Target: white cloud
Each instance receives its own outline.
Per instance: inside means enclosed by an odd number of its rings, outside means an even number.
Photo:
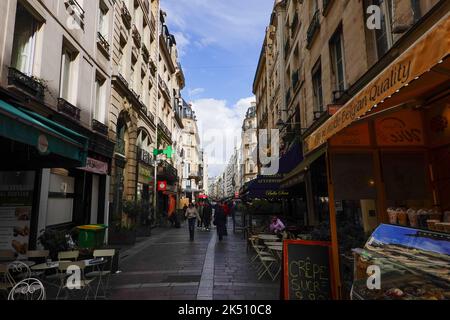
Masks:
[[[247,109],[251,106],[251,102],[255,100],[254,96],[241,99],[233,106],[229,106],[226,100],[220,100],[211,98],[194,100],[192,104],[197,116],[200,136],[204,150],[208,158],[209,176],[216,176],[222,173],[235,148],[240,145],[241,137],[241,128]]]
[[[196,88],[192,89],[189,89],[188,92],[189,99],[191,100],[196,96],[200,94],[205,92],[205,89],[203,88]]]
[[[274,1],[272,0],[199,0],[166,0],[161,2],[163,9],[168,13],[168,24],[176,30],[185,33],[189,32],[190,39],[196,39],[193,43],[198,46],[203,47],[213,44],[217,44],[227,49],[231,49],[235,46],[244,43],[251,45],[261,45],[264,34],[264,26],[269,23],[270,14]]]

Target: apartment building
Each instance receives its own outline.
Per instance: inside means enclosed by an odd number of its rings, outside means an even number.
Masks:
[[[245,183],[249,182],[257,177],[257,126],[256,105],[255,101],[247,111],[245,118],[243,122],[241,138],[241,147],[240,154],[241,158],[239,162],[240,166],[240,182],[241,186]]]
[[[3,31],[0,35],[0,96],[2,112],[2,127],[1,142],[3,153],[1,168],[2,192],[16,187],[27,195],[23,200],[22,209],[27,211],[27,224],[31,234],[25,239],[13,239],[14,249],[20,253],[29,248],[35,248],[40,231],[47,228],[71,228],[76,225],[91,223],[108,223],[109,184],[114,145],[108,138],[108,132],[111,79],[111,44],[113,40],[113,23],[114,1],[69,1],[49,0],[43,1],[7,0],[0,3],[0,26]],[[10,243],[6,241],[3,249],[9,249]],[[0,200],[8,202],[7,196]]]
[[[417,182],[401,187],[398,179],[392,182],[393,167],[427,168],[422,152],[399,141],[389,143],[390,153],[384,149],[389,145],[378,135],[380,122],[387,117],[396,117],[411,126],[414,118],[431,119],[430,113],[442,118],[438,106],[432,111],[422,111],[432,98],[442,96],[441,80],[448,83],[448,73],[446,80],[439,78],[449,49],[442,46],[442,39],[449,36],[444,26],[449,20],[449,1],[372,0],[356,1],[310,0],[297,0],[276,1],[263,45],[253,87],[257,102],[258,129],[271,128],[280,129],[280,177],[279,189],[291,196],[283,201],[284,209],[304,226],[329,226],[330,233],[322,238],[331,240],[337,297],[347,297],[352,282],[351,261],[345,258],[349,254],[348,248],[361,246],[366,237],[378,223],[388,221],[386,211],[387,205],[437,202],[426,198],[426,184],[418,182],[427,179],[420,174],[409,172],[408,176],[418,178]],[[413,69],[414,59],[421,59],[426,72],[431,72],[429,77],[404,68],[405,55],[410,57],[410,65]],[[411,199],[411,193],[393,194],[392,190],[409,190],[411,185],[420,186],[423,199]],[[392,80],[387,81],[404,69],[404,88]],[[426,48],[435,48],[412,57],[412,52],[428,40]],[[356,104],[357,112],[345,119],[340,117]],[[272,86],[273,69],[281,72]],[[400,160],[402,152],[410,152],[409,158]],[[410,86],[410,80],[416,81],[414,88],[402,89]],[[367,8],[372,5],[377,7],[376,14]],[[433,190],[434,194],[445,194],[442,190]],[[365,88],[372,89],[364,99]],[[374,102],[366,110],[366,101]],[[273,86],[278,94],[273,97]],[[347,236],[350,231],[352,239]]]
[[[197,119],[191,105],[185,102],[183,104],[183,111],[182,118],[184,127],[182,140],[184,153],[184,165],[182,186],[182,190],[185,197],[189,199],[190,202],[194,201],[203,190],[203,176],[204,170],[202,161],[203,161],[202,157],[203,153],[200,144],[200,138],[197,123]]]

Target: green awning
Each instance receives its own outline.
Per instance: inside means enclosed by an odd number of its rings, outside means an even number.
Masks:
[[[88,146],[88,138],[84,137],[73,131],[68,129],[57,123],[35,113],[14,107],[0,99],[0,136],[28,145],[36,147],[42,155],[56,154],[65,158],[79,162],[79,166],[85,166]]]

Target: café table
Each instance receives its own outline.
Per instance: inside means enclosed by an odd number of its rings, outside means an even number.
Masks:
[[[59,263],[62,262],[71,262],[66,260],[61,260],[63,261],[54,261],[38,264],[31,267],[31,270],[36,271],[44,271],[44,279],[45,277],[45,271],[46,271],[59,268]],[[94,267],[99,266],[106,263],[107,261],[106,259],[102,258],[93,258],[95,259],[90,259],[82,260],[80,261],[84,262],[86,267]],[[47,284],[55,287],[59,288],[59,285],[46,280],[41,278],[42,281]]]
[[[263,240],[279,240],[278,236],[277,235],[269,234],[257,234],[258,239]]]

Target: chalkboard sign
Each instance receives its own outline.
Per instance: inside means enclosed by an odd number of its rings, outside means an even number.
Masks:
[[[331,248],[329,242],[294,240],[285,240],[283,246],[284,247],[283,254],[283,283],[284,299],[289,300],[330,300],[334,298],[333,289],[333,275],[331,263]]]

